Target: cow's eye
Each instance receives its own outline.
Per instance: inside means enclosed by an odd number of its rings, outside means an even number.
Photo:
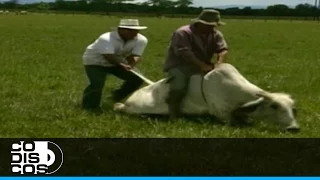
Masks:
[[[274,103],[270,105],[271,108],[275,110],[276,110],[280,107],[276,104]]]

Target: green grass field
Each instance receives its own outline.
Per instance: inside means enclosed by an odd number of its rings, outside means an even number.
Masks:
[[[273,125],[257,122],[253,127],[243,128],[229,127],[213,123],[208,119],[180,119],[174,122],[151,118],[142,118],[112,113],[109,91],[120,86],[122,82],[111,76],[107,78],[102,103],[104,114],[100,116],[95,116],[82,111],[80,108],[81,94],[87,83],[82,64],[82,54],[86,46],[102,33],[110,30],[110,27],[117,25],[119,18],[112,17],[77,15],[31,15],[22,16],[12,15],[6,15],[0,16],[0,106],[0,137],[275,137],[320,137],[320,77],[319,73],[320,61],[320,24],[316,22],[291,21],[269,21],[227,20],[228,26],[221,27],[230,47],[228,61],[236,66],[243,75],[252,82],[265,89],[272,91],[280,91],[290,93],[295,98],[299,112],[298,120],[302,128],[299,134],[281,133]],[[146,76],[153,80],[158,80],[164,77],[161,67],[171,33],[178,27],[189,22],[189,19],[163,19],[141,18],[140,22],[150,28],[142,32],[149,38],[149,44],[145,52],[144,59],[139,66]]]

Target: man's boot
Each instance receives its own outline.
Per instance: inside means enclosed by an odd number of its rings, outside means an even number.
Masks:
[[[169,118],[171,119],[175,119],[180,117],[181,115],[181,113],[180,104],[176,103],[170,103],[172,104],[168,104],[169,114]]]

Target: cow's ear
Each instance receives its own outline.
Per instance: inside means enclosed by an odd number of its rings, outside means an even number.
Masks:
[[[255,111],[264,101],[266,99],[263,97],[261,97],[256,100],[251,101],[246,103],[242,105],[238,108],[233,111],[233,114],[237,116],[241,115],[245,115]]]

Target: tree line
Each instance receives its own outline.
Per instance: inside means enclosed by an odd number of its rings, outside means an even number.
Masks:
[[[5,2],[0,3],[0,9],[6,9],[42,11],[75,11],[90,13],[98,12],[107,14],[118,13],[139,13],[160,16],[164,15],[185,14],[191,15],[200,13],[205,8],[201,7],[196,7],[190,6],[193,4],[192,0],[148,0],[142,3],[129,3],[135,0],[80,0],[76,1],[56,0],[54,2],[46,3],[44,2],[28,4],[19,4],[17,0],[10,0]],[[275,4],[263,9],[254,9],[250,7],[238,8],[217,9],[224,15],[229,16],[283,16],[320,17],[320,10],[318,5],[304,4],[300,4],[292,8],[282,4]]]

